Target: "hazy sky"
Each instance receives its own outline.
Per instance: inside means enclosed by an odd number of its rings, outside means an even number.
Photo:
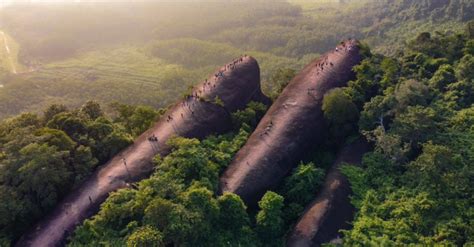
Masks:
[[[134,2],[138,0],[135,0],[0,0],[0,6],[5,6],[14,3],[38,3],[47,4],[62,3],[66,3],[85,2]],[[139,2],[144,0],[139,0],[137,1]]]
[[[88,2],[113,2],[117,3],[118,2],[151,2],[149,1],[156,2],[174,2],[178,1],[183,2],[193,2],[197,0],[0,0],[0,7],[5,6],[11,4],[18,3],[22,4],[27,3],[37,3],[46,4],[63,3],[67,3]],[[211,1],[213,0],[208,0]]]

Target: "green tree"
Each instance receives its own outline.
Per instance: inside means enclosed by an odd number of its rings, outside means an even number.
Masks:
[[[473,125],[474,127],[474,105],[469,108],[463,109],[459,111],[450,119],[449,120],[451,127],[452,128],[463,132],[467,132],[470,130],[474,130]]]
[[[408,178],[414,178],[409,181],[428,191],[434,191],[437,195],[441,195],[442,192],[446,193],[450,192],[452,193],[457,189],[459,180],[457,180],[455,174],[453,174],[462,164],[460,159],[454,155],[450,149],[444,146],[436,145],[429,143],[423,144],[423,153],[414,161],[409,164]]]
[[[466,30],[465,32],[470,39],[474,39],[474,21],[472,20],[470,21],[466,24]]]
[[[474,56],[474,39],[472,39],[467,41],[464,49],[463,50],[465,55],[469,55]]]
[[[355,104],[352,102],[350,97],[345,93],[343,88],[337,88],[330,91],[324,96],[322,108],[325,118],[329,124],[329,134],[327,137],[329,141],[328,144],[336,145],[353,132],[355,131],[359,112]]]
[[[315,167],[314,163],[303,164],[305,163],[300,163],[290,176],[285,180],[284,189],[284,195],[287,200],[293,202],[303,205],[307,204],[315,195],[317,188],[322,184],[324,180],[325,174],[324,170]]]
[[[134,136],[138,136],[149,128],[155,123],[158,118],[164,111],[164,109],[158,110],[158,111],[149,106],[134,106],[117,103],[113,103],[115,104],[111,104],[112,109],[116,111],[116,115],[114,121],[123,125],[130,134]]]
[[[99,161],[101,163],[105,162],[113,156],[131,144],[133,141],[131,137],[125,133],[117,130],[115,130],[104,138],[102,139],[97,139],[92,146],[92,150],[95,156]]]
[[[389,193],[379,193],[373,190],[369,190],[364,197],[359,213],[358,219],[355,223],[352,230],[348,231],[344,231],[344,244],[351,246],[359,245],[364,246],[368,245],[375,246],[394,246],[415,244],[416,245],[434,245],[431,241],[424,239],[422,234],[426,230],[430,222],[424,221],[431,211],[435,206],[434,201],[430,199],[428,193],[417,193],[405,190],[399,190]]]
[[[176,179],[181,179],[187,186],[191,185],[194,181],[198,181],[202,184],[204,184],[210,189],[215,190],[216,184],[218,180],[218,165],[209,159],[208,152],[200,145],[200,141],[196,139],[174,138],[167,143],[173,148],[176,148],[176,151],[164,158],[163,162],[158,166],[162,171],[168,173],[168,175]]]
[[[446,87],[446,86],[454,82],[456,82],[456,79],[455,72],[452,66],[448,64],[447,64],[440,66],[440,67],[435,73],[431,79],[430,79],[429,84],[432,88],[439,89],[437,90],[444,91]]]
[[[157,230],[152,227],[148,226],[144,226],[139,228],[130,235],[127,240],[127,247],[161,247],[165,246],[163,242],[163,234]]]
[[[73,150],[74,148],[77,144],[64,132],[60,130],[47,128],[42,128],[35,131],[35,135],[39,137],[39,142],[43,142],[48,144],[48,145],[57,147],[59,151],[66,151]]]
[[[220,228],[230,232],[239,231],[244,227],[248,226],[250,222],[246,211],[246,207],[244,203],[240,198],[240,197],[234,194],[230,193],[226,193],[218,198],[218,203],[220,210],[219,222]]]
[[[149,203],[144,212],[144,222],[163,232],[164,236],[164,243],[173,243],[178,244],[183,243],[191,239],[191,237],[196,232],[193,228],[194,224],[194,215],[182,205],[177,203],[174,203],[168,200],[160,198],[156,198]]]
[[[192,186],[181,195],[181,199],[187,210],[189,211],[192,218],[192,230],[188,236],[186,242],[189,243],[193,243],[197,245],[205,246],[212,243],[214,228],[218,220],[219,210],[217,202],[213,197],[213,193],[206,188],[196,186]]]
[[[393,123],[389,132],[400,136],[403,142],[410,143],[416,146],[425,142],[431,138],[438,128],[436,124],[437,120],[437,115],[435,111],[431,108],[425,108],[421,106],[409,106],[406,111],[396,118],[395,118]]]
[[[396,107],[396,113],[401,113],[406,107],[418,105],[425,106],[428,104],[430,97],[430,92],[428,87],[423,83],[416,80],[408,80],[398,84],[395,90],[394,95],[397,102]]]
[[[94,157],[91,148],[86,146],[80,145],[73,150],[73,156],[71,157],[72,167],[74,174],[74,181],[75,179],[74,185],[78,185],[87,178],[98,164],[98,159]]]
[[[294,69],[286,68],[280,68],[270,77],[270,81],[272,82],[273,87],[271,91],[270,96],[272,99],[276,99],[293,78],[296,74],[296,72]]]
[[[44,122],[46,123],[50,121],[54,116],[62,112],[67,112],[68,110],[66,106],[61,104],[52,104],[45,110],[43,114],[44,116]]]
[[[365,131],[373,130],[377,127],[381,127],[384,131],[388,127],[385,119],[393,114],[392,109],[396,102],[396,101],[393,95],[385,96],[379,95],[374,97],[368,102],[366,102],[360,115],[359,126],[360,130]]]
[[[456,69],[456,74],[459,80],[467,80],[472,82],[474,77],[474,56],[470,55],[465,55],[460,61]]]
[[[71,184],[71,172],[65,161],[68,156],[68,153],[63,151],[58,151],[56,147],[52,147],[45,144],[40,145],[40,144],[33,143],[25,147],[20,150],[21,159],[19,161],[21,165],[17,174],[19,182],[16,186],[20,192],[32,198],[44,210],[48,209],[54,205],[60,197],[67,189]]]
[[[132,135],[137,136],[141,134],[151,127],[156,121],[159,116],[162,114],[149,106],[137,106],[131,116],[129,116],[128,128],[131,130]]]
[[[99,117],[103,116],[103,113],[101,107],[99,103],[94,101],[88,101],[81,107],[80,111],[85,114],[91,119],[94,120],[98,118]]]
[[[258,213],[256,217],[256,229],[259,237],[263,243],[273,246],[279,246],[283,244],[281,239],[283,227],[283,211],[282,213],[284,199],[283,197],[274,192],[269,191],[265,193],[265,194],[259,202],[260,211]]]
[[[247,106],[245,109],[236,111],[237,112],[232,113],[232,119],[234,127],[235,130],[239,129],[244,125],[246,125],[252,128],[255,128],[258,123],[265,113],[267,109],[267,106],[261,103],[252,101],[247,104]]]
[[[339,88],[336,88],[327,93],[324,97],[322,108],[325,118],[332,124],[339,126],[344,124],[349,123],[357,119],[358,115],[358,111],[354,103],[352,102],[350,97],[345,94],[343,89]]]
[[[382,61],[380,66],[383,72],[383,77],[381,81],[382,86],[385,88],[396,83],[401,69],[401,67],[396,59],[390,58],[384,58]]]
[[[57,114],[47,123],[47,127],[64,131],[72,138],[75,140],[80,140],[81,136],[87,133],[87,120],[81,117],[76,114],[69,112],[62,112]]]
[[[444,101],[448,102],[448,106],[453,109],[458,109],[467,107],[471,106],[474,102],[474,82],[467,80],[463,80],[447,85],[447,92],[443,95]]]

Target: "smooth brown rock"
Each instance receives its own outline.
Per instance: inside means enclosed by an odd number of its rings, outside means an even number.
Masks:
[[[240,196],[247,204],[254,205],[268,189],[275,188],[288,173],[301,159],[311,146],[323,141],[326,128],[322,108],[323,96],[331,89],[344,86],[355,76],[351,69],[361,61],[357,40],[350,40],[338,45],[336,49],[325,54],[308,65],[293,79],[270,108],[244,146],[236,155],[230,165],[221,178],[220,187],[222,192],[231,192]]]
[[[292,232],[288,237],[287,246],[292,247],[300,247],[319,246],[323,243],[326,243],[337,237],[339,229],[346,229],[350,226],[349,223],[353,218],[354,210],[349,197],[351,193],[350,185],[346,178],[340,171],[341,164],[346,163],[353,165],[360,164],[362,157],[369,149],[369,145],[363,140],[359,140],[344,147],[339,153],[333,165],[329,170],[324,183],[316,198],[307,208],[295,226]]]

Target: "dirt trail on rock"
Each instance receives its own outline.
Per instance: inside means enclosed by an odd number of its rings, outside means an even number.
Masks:
[[[165,143],[174,136],[181,136],[191,138],[202,138],[213,133],[224,133],[231,128],[231,112],[244,108],[250,100],[268,102],[268,98],[261,93],[260,82],[260,72],[258,64],[254,58],[246,56],[222,67],[216,73],[194,88],[191,94],[168,110],[158,122],[150,129],[137,138],[133,144],[118,154],[88,179],[76,190],[72,192],[47,216],[17,242],[16,246],[50,247],[64,245],[68,235],[74,231],[75,227],[97,212],[101,203],[105,201],[109,193],[125,187],[150,175],[153,169],[152,160],[155,155],[165,156],[170,152],[170,148]],[[213,102],[217,97],[222,101],[224,106]],[[158,137],[157,141],[151,137]]]
[[[254,205],[266,191],[276,187],[279,183],[297,163],[312,145],[320,143],[323,139],[326,129],[323,113],[321,109],[324,94],[333,88],[344,86],[354,75],[352,68],[361,61],[357,40],[350,40],[342,43],[332,51],[325,54],[320,58],[315,60],[305,67],[288,85],[267,112],[242,149],[238,152],[220,180],[220,187],[222,192],[231,192],[237,194],[249,205]]]
[[[361,139],[344,147],[339,153],[333,165],[329,170],[324,183],[316,198],[307,208],[295,226],[292,232],[288,237],[287,246],[292,247],[300,247],[319,246],[323,243],[326,243],[338,237],[340,229],[346,229],[350,226],[349,223],[352,219],[355,210],[350,201],[349,195],[351,194],[350,184],[346,178],[340,171],[340,166],[344,163],[355,165],[359,165],[364,154],[369,151],[369,146],[365,140]]]

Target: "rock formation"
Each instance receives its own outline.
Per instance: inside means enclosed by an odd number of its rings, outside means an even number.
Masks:
[[[359,140],[344,147],[339,153],[333,165],[329,170],[324,183],[316,198],[307,208],[295,226],[292,232],[288,237],[287,246],[292,247],[300,247],[319,246],[323,243],[326,243],[338,237],[338,231],[341,229],[346,229],[350,226],[349,223],[353,218],[354,210],[349,197],[351,191],[349,183],[345,177],[340,171],[341,164],[346,163],[354,165],[360,164],[362,157],[369,149],[369,145],[363,140]]]
[[[20,239],[16,245],[21,246],[47,247],[63,245],[67,236],[74,231],[76,226],[97,212],[101,203],[105,201],[109,193],[125,187],[150,175],[153,169],[152,160],[155,155],[166,156],[171,150],[165,143],[174,136],[179,136],[191,138],[203,138],[212,133],[223,133],[231,129],[231,112],[244,108],[250,100],[269,103],[269,99],[261,93],[260,82],[260,70],[257,62],[253,57],[245,56],[235,60],[221,68],[209,78],[195,87],[189,95],[169,109],[155,125],[136,139],[134,143],[111,159],[88,179],[76,190],[72,192],[46,217]]]
[[[307,65],[289,84],[270,108],[244,146],[236,155],[230,165],[221,178],[220,187],[222,192],[231,192],[239,195],[247,204],[254,205],[266,191],[275,187],[301,159],[311,146],[322,142],[326,130],[322,107],[323,95],[333,88],[344,86],[354,75],[352,68],[361,61],[358,43],[355,39],[343,42],[334,49]]]

